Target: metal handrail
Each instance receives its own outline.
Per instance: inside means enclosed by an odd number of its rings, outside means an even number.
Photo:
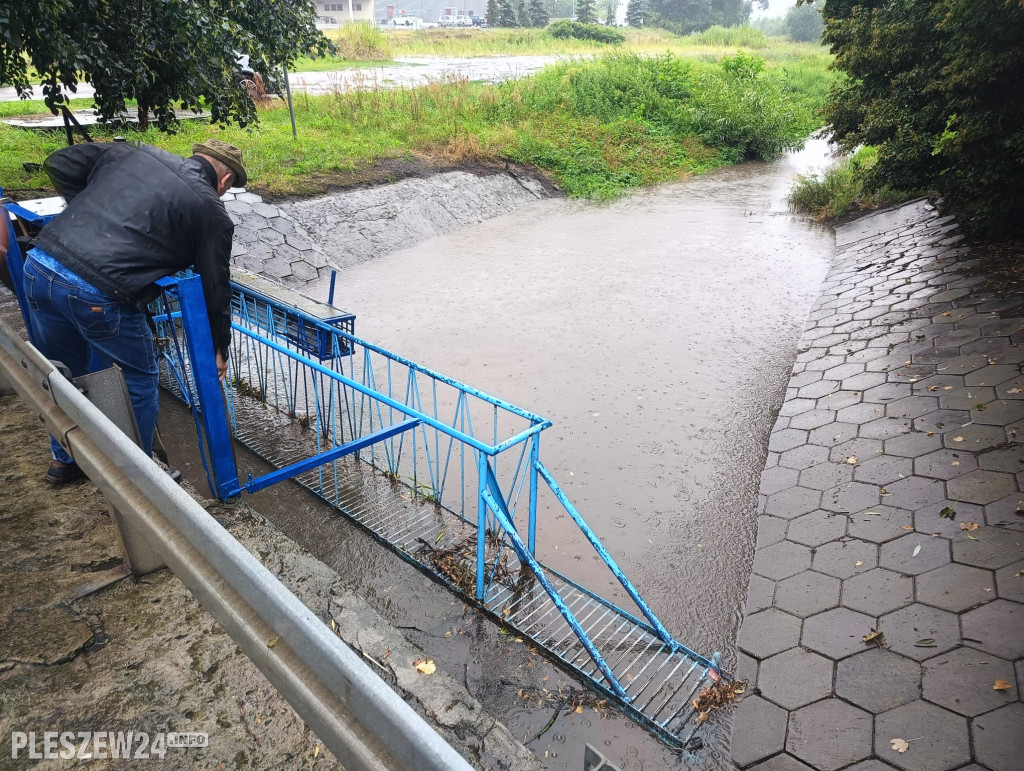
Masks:
[[[400,769],[432,771],[469,771],[472,767],[284,585],[132,442],[35,348],[21,339],[0,319],[0,372],[130,525],[141,532],[152,549],[196,597],[346,768],[355,770]]]

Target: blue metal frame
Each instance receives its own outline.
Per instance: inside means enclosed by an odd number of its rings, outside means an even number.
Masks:
[[[30,343],[36,340],[30,311],[24,294],[23,279],[24,256],[17,240],[17,235],[12,222],[8,214],[3,213],[4,225],[8,231],[9,244],[6,262],[12,281],[15,295],[25,323]],[[6,203],[0,209],[13,213],[20,218],[29,219],[29,221],[39,221],[43,219],[15,203]],[[3,191],[0,187],[0,197],[3,197]]]
[[[717,657],[703,657],[675,640],[578,512],[540,458],[539,434],[553,424],[544,418],[358,338],[330,319],[319,319],[241,284],[233,284],[233,347],[227,412],[234,435],[279,468],[224,493],[254,492],[293,477],[353,517],[355,521],[406,558],[490,614],[528,636],[557,661],[580,674],[668,742],[678,745],[681,738],[673,723],[688,708],[689,698],[711,672],[718,672]],[[554,504],[570,516],[640,612],[634,614],[597,595],[536,558],[540,496],[553,496]],[[404,514],[383,512],[361,518],[351,512],[359,507],[345,483],[353,458],[396,484],[408,486],[414,499],[434,503],[414,522],[428,523],[424,535],[388,536],[388,523],[400,521]],[[469,527],[476,545],[471,590],[432,569],[423,556],[400,543],[438,544],[450,529],[437,518],[450,513],[460,528]],[[540,594],[530,592],[521,616],[505,616],[516,606],[519,589],[500,583],[498,565],[511,554],[516,569],[535,578]],[[205,403],[189,382],[189,373],[169,359],[166,381],[185,397]],[[230,456],[231,436],[227,423],[219,423],[209,441],[211,454]],[[299,461],[277,451],[283,434],[313,450]],[[614,622],[620,624],[601,644],[607,646],[622,628],[628,633],[610,648],[613,660],[602,653],[597,641]],[[255,422],[238,417],[247,402],[263,404]],[[516,509],[526,509],[527,522],[516,524]],[[175,316],[171,312],[158,317],[161,324],[173,324]],[[581,652],[591,663],[592,673],[581,662]]]

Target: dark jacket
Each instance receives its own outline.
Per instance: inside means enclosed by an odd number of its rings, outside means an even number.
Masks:
[[[230,339],[230,288],[229,264],[234,226],[198,159],[187,159],[147,145],[120,143],[87,143],[57,150],[44,161],[44,168],[67,203],[67,209],[45,226],[34,243],[98,288],[129,305],[147,304],[158,295],[154,281],[192,266],[201,276],[215,348],[227,356]]]

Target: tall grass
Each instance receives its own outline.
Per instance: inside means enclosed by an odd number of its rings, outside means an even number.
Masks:
[[[760,60],[743,54],[713,63],[666,54],[656,57],[624,54],[589,60],[560,62],[537,75],[493,86],[453,79],[414,89],[382,89],[316,96],[300,93],[295,96],[299,140],[292,140],[287,111],[279,101],[261,112],[261,123],[251,129],[219,128],[198,122],[182,122],[176,135],[159,134],[155,128],[136,137],[185,155],[193,143],[214,135],[242,147],[254,189],[279,195],[308,195],[356,179],[380,159],[423,157],[448,162],[509,160],[537,165],[557,179],[571,196],[611,198],[631,187],[676,179],[746,157],[772,157],[783,149],[798,144],[812,119],[808,110],[787,97],[786,73],[764,68]],[[0,184],[37,188],[48,184],[41,172],[24,170],[22,162],[39,162],[62,142],[59,133],[33,133],[0,125]],[[94,135],[109,139],[113,131],[98,128]]]
[[[891,205],[923,195],[925,191],[899,191],[887,187],[869,192],[865,186],[866,175],[877,161],[877,149],[873,147],[862,147],[855,153],[840,160],[838,164],[820,174],[800,177],[790,193],[789,200],[793,210],[811,214],[822,221],[834,221],[855,213]]]
[[[703,46],[712,46],[736,48],[741,47],[757,49],[767,48],[769,44],[767,36],[762,31],[747,25],[738,26],[729,28],[716,25],[706,30],[689,35],[684,39],[684,43]]]

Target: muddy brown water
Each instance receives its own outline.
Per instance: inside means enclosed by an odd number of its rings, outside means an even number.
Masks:
[[[785,197],[796,175],[827,163],[826,143],[817,141],[773,164],[748,163],[602,205],[561,199],[540,201],[491,220],[348,268],[340,273],[336,303],[358,314],[358,335],[554,420],[540,442],[542,458],[676,639],[705,654],[721,650],[726,668],[735,665],[735,639],[754,550],[756,493],[770,429],[781,405],[802,326],[827,270],[833,247],[832,231],[788,212]],[[572,686],[572,680],[465,608],[460,601],[343,520],[329,507],[290,483],[259,493],[249,501],[283,530],[334,568],[457,677],[522,739],[544,728],[555,706],[530,690]],[[705,731],[706,748],[694,756],[677,756],[618,713],[561,714],[549,731],[528,745],[553,769],[580,769],[584,742],[591,742],[623,770],[727,766],[729,719],[714,719]],[[611,579],[570,519],[538,523],[538,552],[543,560],[600,591]],[[203,472],[187,447],[194,436],[180,419],[169,433],[173,454],[194,479]],[[260,463],[242,451],[239,466],[256,471]],[[326,286],[313,286],[308,293],[326,297]]]

